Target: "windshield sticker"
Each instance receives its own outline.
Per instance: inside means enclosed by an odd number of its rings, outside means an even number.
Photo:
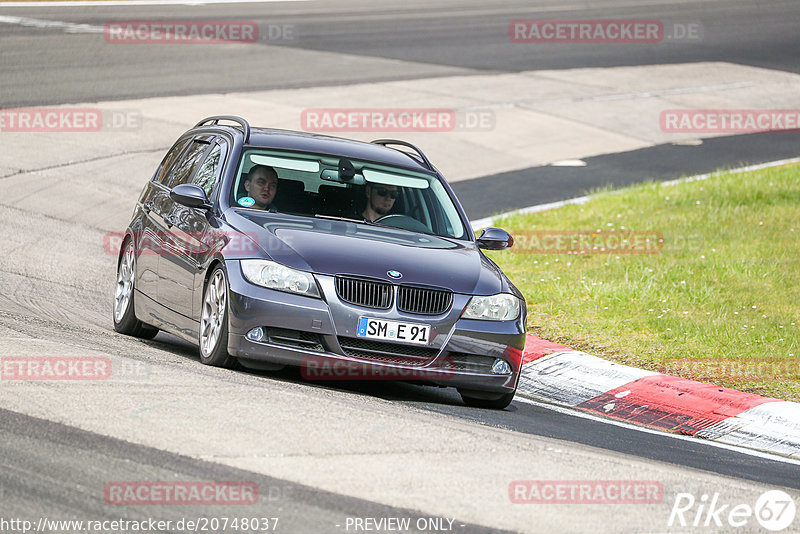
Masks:
[[[249,207],[254,206],[255,202],[254,198],[248,196],[244,196],[246,197],[243,197],[238,200],[238,204],[243,207]]]

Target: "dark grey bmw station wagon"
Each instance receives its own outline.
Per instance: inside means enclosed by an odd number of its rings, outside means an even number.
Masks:
[[[113,316],[117,332],[151,339],[160,329],[199,345],[203,364],[277,370],[286,365],[300,366],[309,378],[388,378],[455,387],[467,405],[503,409],[512,401],[518,382],[525,339],[526,304],[520,292],[480,249],[500,250],[512,246],[513,238],[501,229],[487,228],[476,240],[464,212],[447,182],[419,149],[403,141],[379,140],[369,143],[292,131],[252,128],[240,117],[218,116],[206,118],[178,139],[143,189],[120,250]]]

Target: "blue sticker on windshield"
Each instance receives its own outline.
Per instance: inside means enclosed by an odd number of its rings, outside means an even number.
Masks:
[[[243,197],[238,200],[238,204],[243,207],[250,207],[254,205],[255,201],[252,197],[246,196],[244,197]]]

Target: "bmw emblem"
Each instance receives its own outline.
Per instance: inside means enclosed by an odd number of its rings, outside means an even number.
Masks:
[[[392,278],[394,279],[398,279],[402,278],[402,274],[398,271],[394,270],[389,270],[391,271],[387,271],[387,275]]]

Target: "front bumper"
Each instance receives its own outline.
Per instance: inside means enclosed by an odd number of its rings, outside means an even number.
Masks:
[[[501,394],[513,392],[516,387],[525,340],[524,311],[516,321],[498,322],[459,319],[460,314],[469,299],[469,295],[455,295],[452,308],[441,316],[422,316],[400,312],[394,307],[388,310],[375,310],[344,303],[337,297],[332,276],[315,275],[323,295],[320,299],[291,294],[255,286],[244,279],[238,261],[229,261],[227,267],[230,287],[229,332],[228,350],[231,355],[245,359],[300,366],[305,377],[312,380],[413,380],[467,390]],[[356,338],[356,326],[361,316],[431,325],[431,342],[425,347]],[[494,374],[491,364],[498,359],[507,361],[512,372],[506,374]],[[246,333],[260,326],[266,331],[265,339],[259,341],[249,340]]]

